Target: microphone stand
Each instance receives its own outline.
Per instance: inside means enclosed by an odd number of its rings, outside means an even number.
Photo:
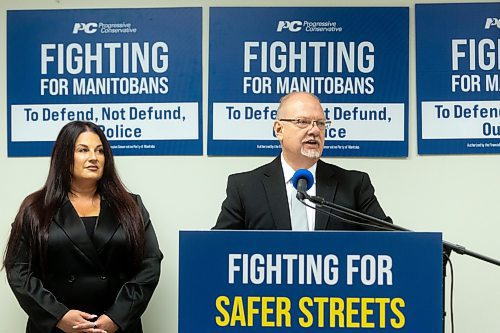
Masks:
[[[383,220],[354,210],[328,201],[320,197],[314,196],[310,196],[306,193],[300,193],[304,198],[321,207],[327,207],[339,212],[350,214],[377,226],[379,226],[390,231],[414,231],[400,226]],[[453,251],[461,255],[468,255],[495,265],[500,266],[500,261],[496,259],[468,250],[463,246],[458,244],[454,244],[443,240],[443,247],[445,251]]]
[[[363,213],[354,210],[328,201],[323,198],[316,196],[309,196],[306,191],[300,190],[302,191],[297,191],[297,197],[302,203],[306,199],[320,207],[326,207],[338,212],[357,217],[359,219],[368,222],[368,224],[372,224],[388,231],[406,231],[411,232],[412,230],[403,227]],[[443,332],[445,332],[445,319],[446,315],[445,304],[445,288],[446,266],[452,251],[453,251],[461,255],[468,255],[473,257],[495,265],[500,266],[500,261],[490,257],[468,250],[463,246],[442,240],[443,248],[443,279],[442,284],[443,288],[442,293],[443,318],[442,322],[443,326]],[[328,213],[324,211],[318,210],[324,213]]]

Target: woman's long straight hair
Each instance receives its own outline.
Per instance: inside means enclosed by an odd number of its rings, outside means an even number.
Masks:
[[[53,218],[71,190],[71,183],[74,160],[75,143],[80,134],[84,132],[92,132],[98,135],[102,143],[105,157],[104,169],[102,177],[98,182],[97,191],[109,204],[118,222],[128,236],[129,248],[133,265],[137,267],[142,259],[144,246],[144,222],[141,215],[140,209],[131,194],[126,190],[117,173],[110,145],[101,128],[90,122],[74,121],[65,125],[59,133],[52,151],[50,166],[47,179],[43,187],[25,198],[15,218],[4,256],[3,267],[7,268],[7,275],[14,264],[19,255],[28,255],[33,269],[39,269],[43,275],[46,264],[46,254],[49,226]],[[18,251],[21,240],[27,244],[28,254],[20,254]]]

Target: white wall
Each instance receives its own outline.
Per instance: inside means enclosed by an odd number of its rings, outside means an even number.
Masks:
[[[263,0],[255,1],[163,1],[145,0],[141,1],[121,0],[117,1],[3,0],[0,4],[0,163],[1,190],[0,211],[0,248],[5,247],[11,224],[23,197],[42,186],[48,171],[48,158],[7,158],[6,145],[6,9],[44,9],[203,6],[204,31],[203,52],[208,55],[208,7],[214,6],[410,6],[410,142],[409,157],[404,159],[330,158],[326,160],[346,168],[361,169],[369,173],[376,188],[376,193],[385,211],[399,224],[418,231],[442,231],[445,239],[465,246],[469,249],[500,259],[498,199],[497,187],[500,187],[499,156],[418,156],[416,145],[415,47],[414,16],[414,1],[407,0],[299,1]],[[161,280],[156,293],[143,319],[146,333],[177,332],[178,231],[182,229],[208,229],[214,224],[224,196],[227,174],[251,169],[270,160],[269,158],[193,157],[157,157],[116,157],[121,178],[132,192],[140,193],[150,212],[165,256]],[[469,257],[452,254],[455,271],[455,332],[500,332],[500,323],[497,319],[500,308],[500,268]],[[10,290],[3,271],[0,276],[0,332],[23,332],[26,318]],[[204,126],[207,127],[207,77],[208,59],[204,56]],[[191,198],[188,204],[177,198]],[[192,202],[198,203],[193,210]],[[449,285],[445,293],[450,294]]]

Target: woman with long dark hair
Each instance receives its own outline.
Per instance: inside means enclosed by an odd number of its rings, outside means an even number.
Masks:
[[[26,331],[32,333],[76,332],[95,333],[142,333],[141,317],[159,280],[162,256],[152,224],[139,196],[128,193],[117,174],[110,145],[101,129],[91,122],[76,121],[66,124],[60,131],[53,149],[48,177],[43,187],[25,198],[13,223],[3,262],[9,283],[20,305],[29,316]]]

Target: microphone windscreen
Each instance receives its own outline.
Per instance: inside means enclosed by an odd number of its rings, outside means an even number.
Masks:
[[[305,190],[308,190],[313,186],[314,182],[314,177],[310,171],[306,169],[298,169],[295,173],[292,178],[292,183],[293,185],[297,190],[297,186],[299,179],[305,179],[307,183],[307,189]]]

